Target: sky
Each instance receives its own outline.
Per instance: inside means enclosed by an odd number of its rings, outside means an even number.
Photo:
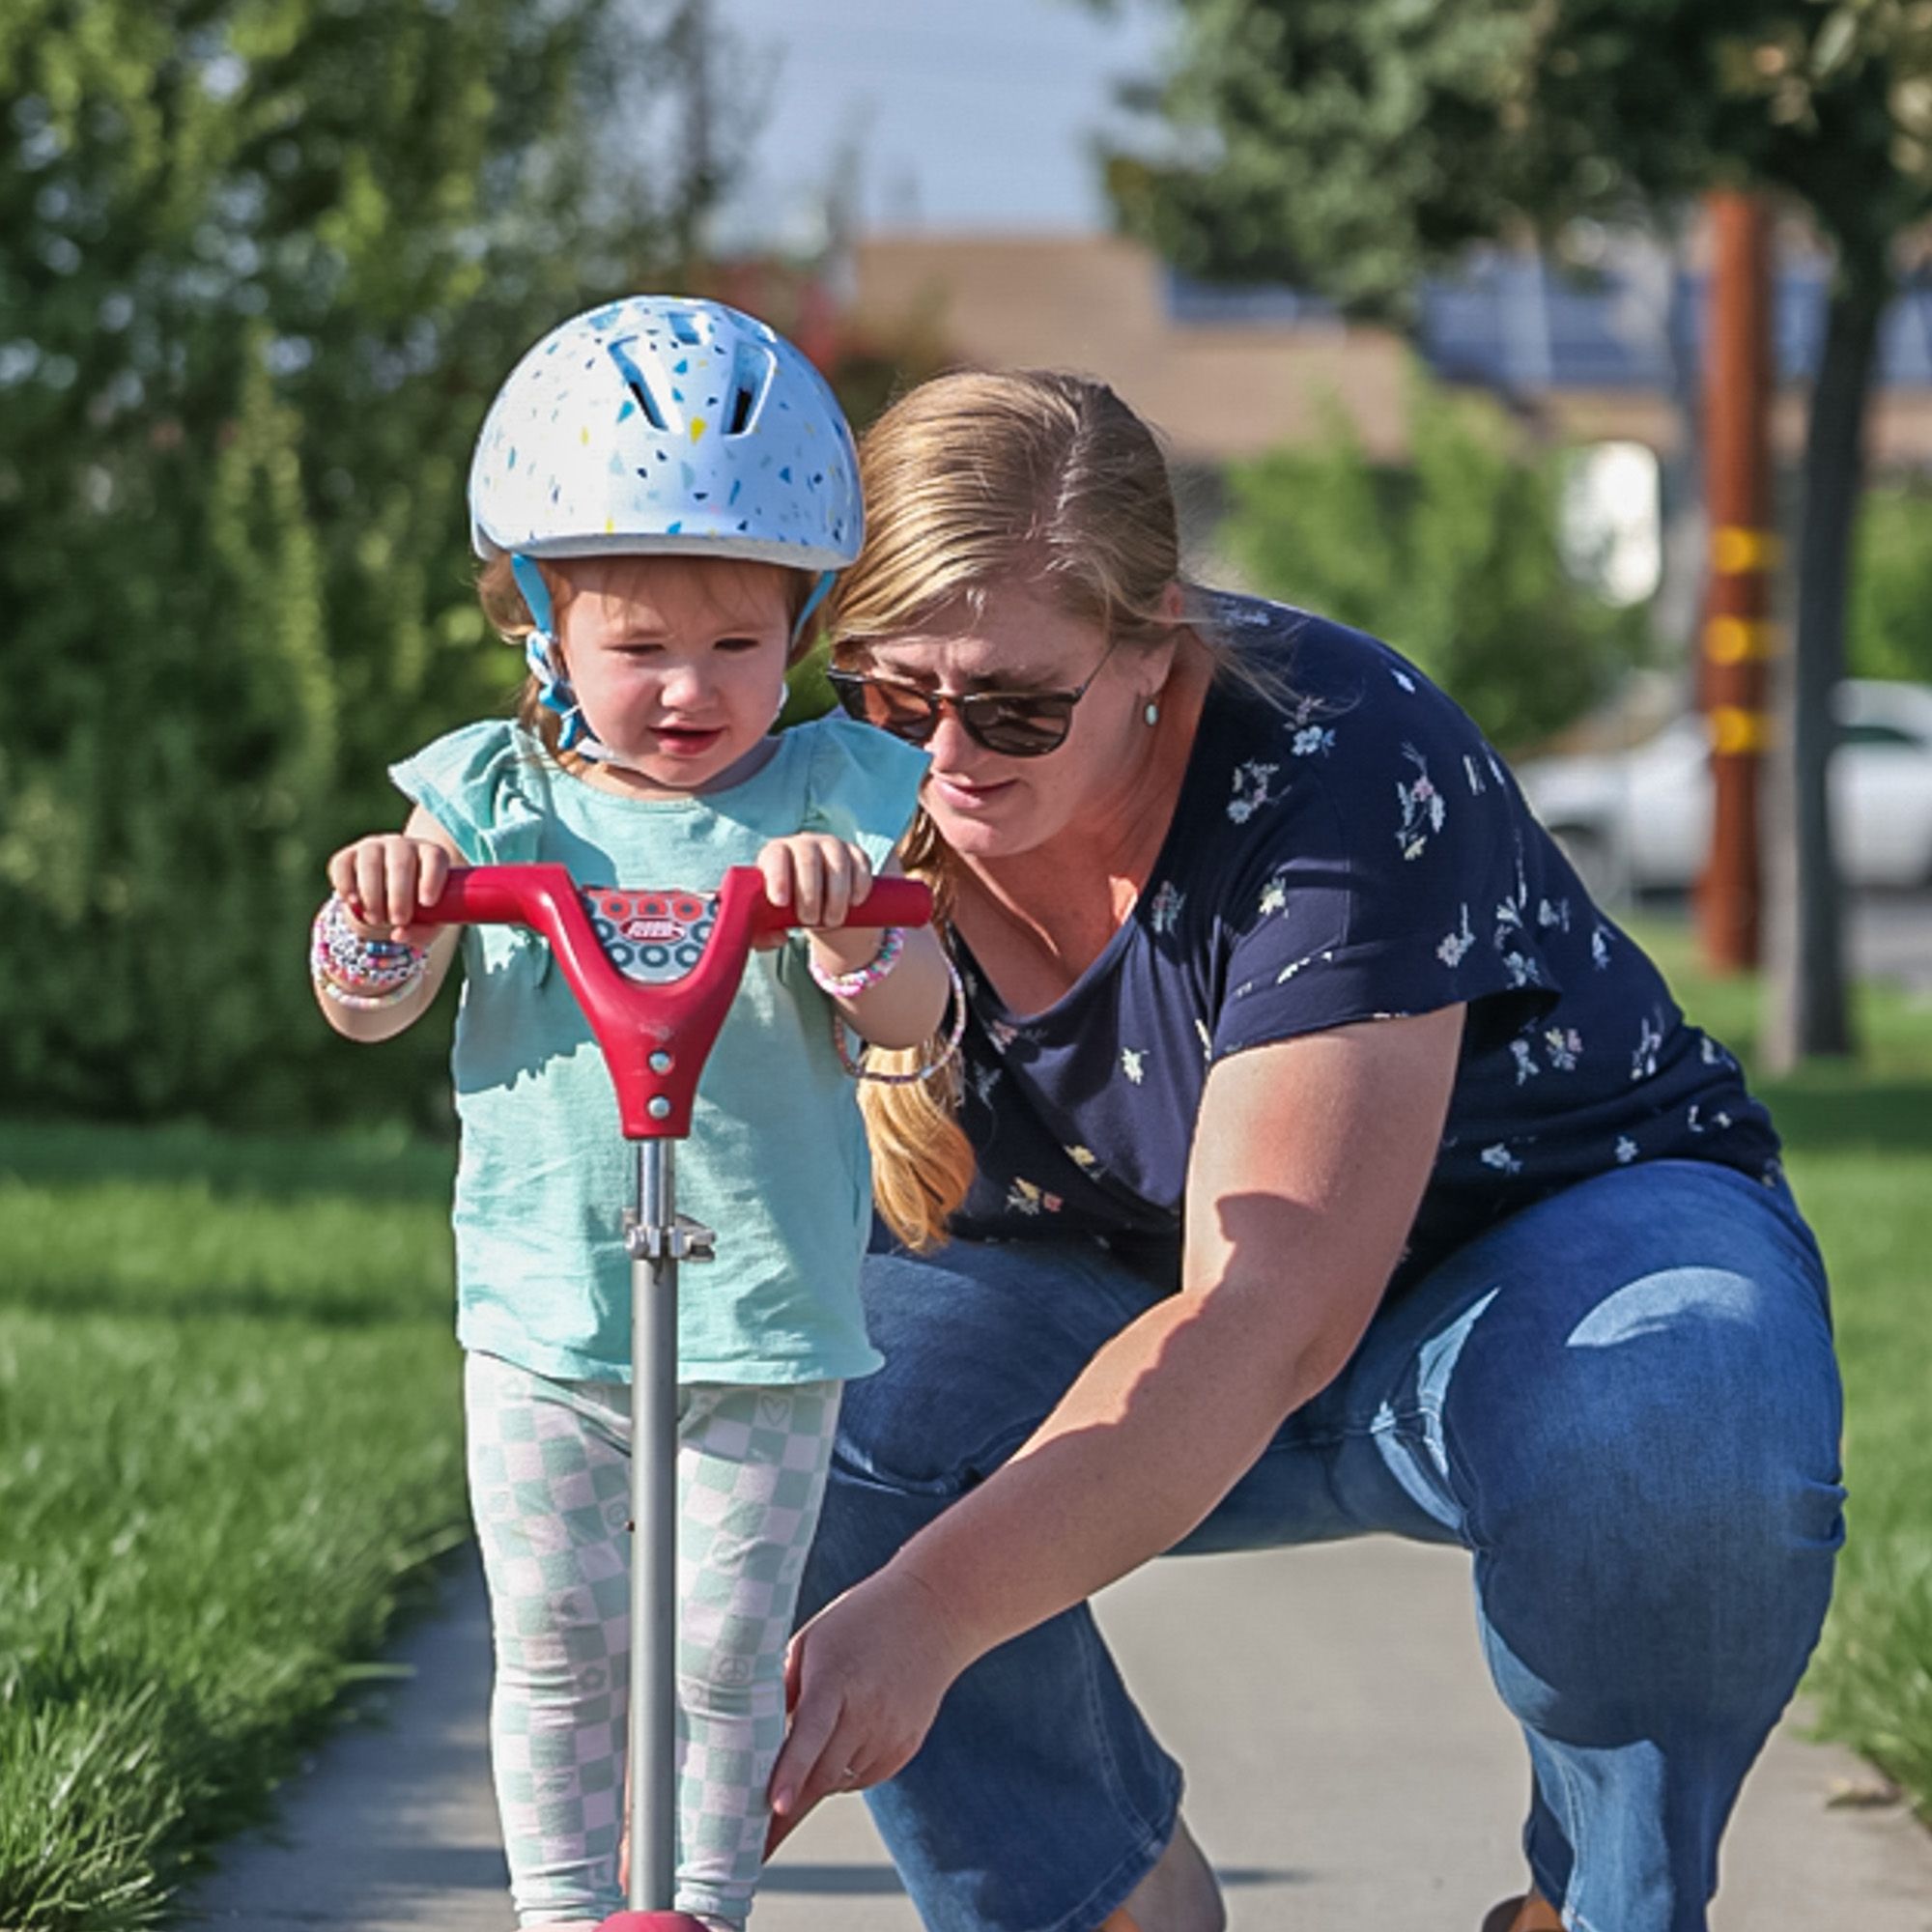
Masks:
[[[861,231],[1091,230],[1110,225],[1090,141],[1101,128],[1125,126],[1110,104],[1117,80],[1153,71],[1167,30],[1157,0],[1126,0],[1105,18],[1078,0],[714,0],[717,23],[741,43],[753,67],[771,62],[764,119],[753,143],[750,178],[725,217],[727,233],[767,240],[806,237],[844,147],[858,152],[856,209]]]

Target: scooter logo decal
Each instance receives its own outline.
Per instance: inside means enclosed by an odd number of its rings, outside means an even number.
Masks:
[[[717,897],[687,892],[638,892],[596,887],[582,892],[581,897],[601,945],[613,964],[630,979],[644,983],[664,983],[680,979],[696,965],[715,921]]]

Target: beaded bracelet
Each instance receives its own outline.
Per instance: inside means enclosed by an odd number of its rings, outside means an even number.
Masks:
[[[895,926],[883,927],[877,952],[866,964],[840,976],[823,971],[808,950],[808,968],[814,983],[831,997],[841,1000],[855,999],[886,978],[897,963],[903,952],[905,940],[904,930]]]
[[[342,985],[358,992],[381,992],[408,984],[425,969],[428,955],[423,950],[408,943],[367,938],[355,930],[347,902],[338,895],[331,895],[316,915],[311,933],[311,965]]]
[[[967,1003],[959,973],[949,957],[947,964],[954,1019],[937,1056],[920,1067],[901,1072],[876,1072],[867,1069],[853,1056],[845,1040],[845,1022],[836,1008],[832,1013],[832,1031],[835,1049],[845,1071],[854,1078],[882,1084],[902,1085],[927,1080],[947,1065],[958,1051],[967,1019]]]
[[[318,987],[344,1005],[369,1009],[393,1004],[410,994],[428,967],[428,953],[409,943],[367,938],[354,930],[347,902],[338,895],[331,895],[319,910],[311,929],[310,972]]]
[[[362,996],[384,996],[392,992],[406,993],[421,979],[423,969],[418,967],[359,973],[343,967],[320,952],[312,952],[310,958],[311,978],[327,980],[340,990]]]
[[[317,990],[332,1003],[354,1010],[379,1010],[401,1004],[414,991],[417,982],[413,980],[381,993],[369,994],[354,992],[337,983],[325,973],[317,972],[311,975]]]

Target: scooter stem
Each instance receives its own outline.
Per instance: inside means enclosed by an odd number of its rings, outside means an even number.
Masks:
[[[668,1907],[675,1893],[673,1821],[677,1797],[674,1744],[677,1719],[674,1668],[677,1634],[676,1548],[677,1309],[680,1235],[674,1209],[674,1142],[649,1139],[638,1144],[637,1204],[626,1229],[632,1282],[632,1452],[631,1679],[628,1718],[630,1865],[627,1897],[633,1911]]]

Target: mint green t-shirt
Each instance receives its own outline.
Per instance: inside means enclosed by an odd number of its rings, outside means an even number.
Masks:
[[[461,1344],[560,1379],[628,1379],[630,1272],[620,1229],[636,1193],[636,1149],[621,1136],[613,1089],[599,1048],[546,941],[525,928],[478,924],[463,932],[464,987],[451,1057],[462,1140],[454,1208]],[[880,1365],[865,1332],[857,1280],[871,1215],[869,1162],[854,1089],[832,1045],[830,1003],[809,978],[802,937],[753,956],[699,1083],[691,1136],[676,1147],[676,1207],[717,1232],[717,1261],[680,1269],[680,1380],[756,1383],[853,1378]],[[836,716],[785,731],[764,768],[724,792],[647,800],[602,792],[559,768],[531,736],[509,723],[480,723],[450,733],[390,770],[396,784],[445,827],[469,864],[562,862],[579,884],[713,891],[729,866],[750,864],[770,838],[811,829],[853,840],[881,867],[913,816],[926,756],[879,731]]]

